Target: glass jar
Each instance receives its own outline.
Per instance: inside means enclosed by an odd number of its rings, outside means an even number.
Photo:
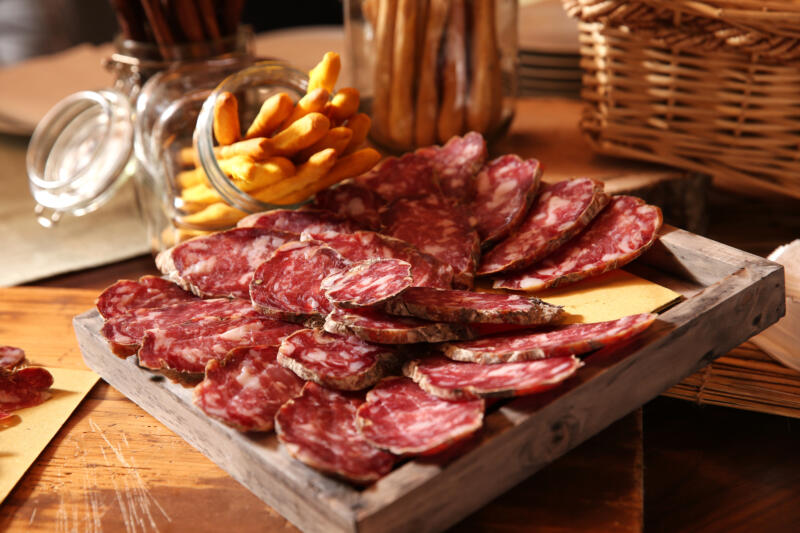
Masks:
[[[348,60],[352,66],[354,86],[361,91],[363,110],[373,118],[370,134],[373,141],[395,152],[447,141],[450,137],[477,130],[491,141],[506,132],[513,117],[517,83],[517,0],[400,0],[393,2],[374,0],[345,0],[345,26]]]

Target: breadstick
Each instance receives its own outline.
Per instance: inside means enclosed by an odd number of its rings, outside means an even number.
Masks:
[[[347,119],[358,111],[360,99],[360,94],[356,88],[346,87],[338,90],[326,107],[326,114],[334,121],[338,123]]]
[[[226,145],[231,144],[239,140],[240,136],[240,129],[238,111],[238,102],[235,96],[231,93],[226,91],[220,94],[215,102],[213,127],[216,140],[221,145]]]
[[[268,136],[285,120],[290,116],[293,110],[294,103],[288,94],[282,92],[271,96],[264,101],[257,115],[248,129],[245,136],[246,139]]]
[[[229,145],[214,147],[214,152],[217,159],[222,159],[231,158],[237,156],[246,156],[257,161],[265,159],[274,153],[273,143],[270,139],[263,137],[256,137],[237,142]]]
[[[230,159],[220,160],[219,164],[223,171],[233,179],[237,187],[243,191],[248,192],[265,187],[295,174],[295,165],[285,157],[272,157],[262,162],[256,162],[244,156],[237,156]]]
[[[416,28],[418,23],[417,16],[417,0],[399,0],[395,26],[394,45],[391,74],[391,89],[389,103],[389,137],[393,147],[399,149],[409,149],[413,143],[414,109],[413,95],[415,64]]]
[[[198,158],[193,146],[186,146],[178,151],[176,159],[178,164],[181,168],[185,168],[200,167],[199,163]]]
[[[205,41],[205,37],[200,16],[192,0],[175,0],[171,3],[175,20],[176,20],[184,35],[188,41],[197,42]]]
[[[347,120],[346,125],[352,132],[352,136],[348,145],[345,149],[343,153],[348,154],[352,153],[363,145],[369,132],[372,121],[368,115],[364,113],[358,113]]]
[[[339,54],[332,52],[327,52],[323,57],[322,61],[313,68],[309,73],[309,82],[307,92],[308,93],[320,88],[325,89],[329,94],[333,92],[341,67],[341,63]]]
[[[453,136],[463,133],[467,92],[467,65],[465,35],[466,25],[464,0],[451,0],[448,25],[445,33],[444,54],[444,67],[442,73],[442,95],[437,124],[437,137],[439,142],[443,144]]]
[[[202,168],[195,168],[193,169],[179,172],[176,176],[176,183],[182,190],[199,184],[203,184],[207,183],[206,176]]]
[[[206,32],[211,39],[214,40],[220,39],[221,35],[217,22],[215,10],[212,0],[198,0],[197,3],[199,12],[204,24]]]
[[[297,173],[288,179],[284,179],[274,184],[251,193],[254,198],[267,203],[273,203],[278,199],[297,191],[312,183],[318,181],[327,174],[336,161],[336,153],[334,149],[326,149],[311,156],[307,162],[297,168]]]
[[[353,135],[352,130],[347,127],[341,126],[342,127],[331,128],[322,139],[311,146],[297,153],[295,157],[295,161],[304,161],[310,158],[312,155],[328,148],[333,148],[338,156],[342,154],[349,144]]]
[[[447,18],[449,0],[430,0],[428,8],[419,69],[415,116],[415,141],[417,146],[428,146],[436,143],[436,123],[438,104],[437,69],[438,54],[441,40]]]
[[[392,69],[392,61],[394,46],[394,31],[398,0],[379,0],[377,23],[375,29],[374,92],[372,106],[373,135],[380,143],[387,143],[389,139],[389,103],[391,91]]]
[[[298,101],[287,118],[286,117],[279,127],[278,131],[284,130],[301,118],[311,113],[318,112],[322,112],[329,100],[330,93],[325,88],[318,88],[309,92]]]
[[[181,190],[181,198],[183,205],[186,209],[192,210],[191,208],[199,206],[206,206],[216,202],[222,202],[223,200],[216,190],[205,183],[199,183],[195,185]]]
[[[315,112],[307,115],[296,121],[287,128],[276,135],[271,139],[274,147],[274,155],[281,155],[289,157],[302,150],[312,145],[324,137],[329,129],[330,123],[329,119],[325,115]]]
[[[472,7],[472,18],[475,26],[473,32],[471,52],[473,64],[471,74],[469,100],[467,104],[467,127],[471,130],[486,133],[492,130],[499,123],[502,100],[501,76],[495,26],[495,7],[494,0],[473,0]]]
[[[364,17],[369,24],[374,28],[376,27],[378,18],[379,0],[364,0],[361,7]]]
[[[185,216],[181,220],[182,223],[197,227],[211,228],[215,228],[233,225],[248,214],[225,203],[220,202],[214,203],[195,213]]]

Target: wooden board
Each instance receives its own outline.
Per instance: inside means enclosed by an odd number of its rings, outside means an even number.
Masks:
[[[190,402],[191,391],[139,368],[131,358],[124,360],[113,357],[99,331],[102,322],[95,310],[76,317],[74,325],[86,363],[117,388],[204,453],[296,525],[307,531],[354,531],[365,532],[438,531],[450,525],[714,359],[777,320],[784,313],[783,272],[779,265],[675,228],[665,227],[654,247],[637,262],[634,271],[683,294],[687,299],[662,314],[654,326],[634,341],[613,351],[594,353],[576,377],[554,391],[505,403],[489,414],[478,446],[448,464],[441,465],[419,460],[407,462],[363,492],[322,475],[289,458],[272,435],[257,437],[246,436],[205,417]]]

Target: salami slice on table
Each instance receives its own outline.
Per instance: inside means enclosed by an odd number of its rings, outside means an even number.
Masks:
[[[294,234],[298,237],[305,230],[314,232],[329,231],[334,231],[346,233],[356,231],[360,229],[356,224],[337,214],[330,211],[319,209],[311,209],[293,210],[280,209],[259,213],[254,213],[243,218],[237,223],[237,227],[252,227],[277,230]]]
[[[305,382],[292,372],[276,362],[277,346],[258,345],[238,347],[232,350],[220,360],[211,360],[206,367],[204,380],[196,386],[193,392],[193,402],[207,415],[241,431],[269,431],[273,429],[275,414],[284,403],[300,393]]]
[[[661,211],[658,207],[646,204],[639,198],[628,196],[613,196],[607,207],[596,217],[585,231],[530,268],[497,279],[492,286],[501,288],[532,291],[567,284],[615,269],[628,263],[636,258],[652,245],[663,222]]]
[[[17,370],[0,372],[0,413],[4,414],[0,418],[6,418],[12,411],[37,405],[49,398],[50,394],[47,390],[53,385],[53,378],[49,371],[41,367],[28,367]]]
[[[160,253],[156,259],[157,267],[173,281],[203,298],[226,297],[249,299],[249,285],[256,268],[271,256],[274,251],[284,244],[295,239],[293,234],[272,229],[252,228],[237,228],[191,239]]]
[[[655,320],[656,314],[645,313],[625,317],[611,321],[561,326],[548,331],[505,334],[464,342],[449,343],[439,347],[448,358],[459,361],[487,364],[514,362],[583,354],[596,349],[621,342],[638,334],[647,329]]]
[[[509,154],[493,160],[483,167],[475,179],[475,195],[470,204],[470,214],[476,221],[475,225],[483,247],[488,247],[502,239],[517,227],[523,220],[537,192],[542,172],[539,162],[533,159],[523,160],[517,156]]]
[[[553,323],[562,318],[564,312],[562,307],[549,304],[537,298],[518,295],[426,288],[428,287],[411,287],[384,304],[384,309],[390,314],[444,322],[540,325]]]
[[[434,356],[407,362],[402,371],[424,390],[440,398],[455,400],[479,397],[508,397],[528,395],[555,387],[573,375],[584,364],[574,356],[519,362],[487,365],[483,364],[458,362],[439,356]]]
[[[527,267],[550,254],[588,225],[609,201],[609,197],[603,191],[603,183],[587,178],[581,178],[542,185],[540,193],[521,225],[507,237],[483,255],[477,273],[478,277]]]
[[[337,307],[348,308],[370,307],[381,303],[388,299],[393,297],[412,285],[411,264],[397,259],[373,259],[355,263],[348,270],[333,274],[322,281],[321,286],[329,300],[333,302]]]
[[[429,156],[422,153],[408,153],[398,158],[392,157],[385,159],[371,170],[353,180],[355,184],[374,191],[387,203],[402,198],[424,197],[439,194],[440,190],[434,175],[434,166]]]
[[[278,353],[278,362],[305,380],[312,381],[326,387],[341,390],[359,390],[373,385],[392,369],[399,369],[398,361],[395,351],[389,347],[368,343],[353,335],[334,335],[318,329],[304,329],[296,332],[282,341]]]
[[[271,258],[260,265],[253,276],[250,292],[253,305],[266,315],[285,320],[310,323],[321,322],[333,307],[320,287],[322,280],[332,274],[347,268],[348,262],[335,250],[318,242],[308,241],[304,242],[290,242],[278,249]]]
[[[25,358],[25,353],[21,348],[10,346],[0,346],[0,372],[13,370],[17,366],[23,362]]]
[[[394,456],[369,444],[359,432],[356,426],[356,413],[359,406],[363,404],[363,395],[330,390],[309,381],[304,387],[301,394],[285,403],[278,411],[275,418],[275,427],[278,438],[284,445],[291,456],[317,470],[360,484],[368,484],[387,474],[392,468],[396,460]]]
[[[441,342],[449,340],[474,338],[474,334],[468,325],[460,323],[446,323],[434,322],[413,318],[388,315],[378,310],[367,309],[347,310],[337,308],[327,316],[323,329],[333,334],[344,335],[352,334],[368,342],[383,344],[410,344],[424,342],[428,343]]]
[[[366,440],[374,446],[398,455],[426,455],[440,452],[475,433],[483,425],[484,400],[448,401],[426,392],[410,379],[402,377],[389,377],[381,381],[367,394],[366,401],[358,410],[357,421],[358,429]]]
[[[487,157],[487,150],[486,143],[482,135],[476,132],[470,132],[462,137],[452,137],[442,148],[435,148],[431,157],[436,177],[442,192],[445,196],[462,203],[472,196],[474,186],[473,179],[485,162]]]
[[[427,253],[452,267],[454,274],[453,285],[462,288],[471,288],[480,254],[480,241],[477,233],[473,230],[467,217],[460,206],[449,202],[438,194],[414,199],[400,199],[392,203],[380,216],[384,227],[383,233],[412,244],[421,251]]]
[[[328,210],[355,222],[366,229],[375,230],[380,228],[379,211],[386,203],[376,192],[352,183],[344,183],[334,188],[328,188],[316,194],[313,205],[323,210]]]
[[[117,316],[134,309],[162,307],[196,299],[197,297],[172,282],[156,276],[143,276],[137,280],[122,280],[118,281],[104,290],[97,299],[96,306],[100,314],[106,319]]]

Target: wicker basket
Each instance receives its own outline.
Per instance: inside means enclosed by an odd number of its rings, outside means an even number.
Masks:
[[[800,3],[741,1],[564,0],[567,11],[580,19],[582,66],[584,70],[582,97],[587,105],[580,125],[596,150],[607,154],[647,160],[711,174],[719,184],[745,190],[768,190],[800,198]]]

